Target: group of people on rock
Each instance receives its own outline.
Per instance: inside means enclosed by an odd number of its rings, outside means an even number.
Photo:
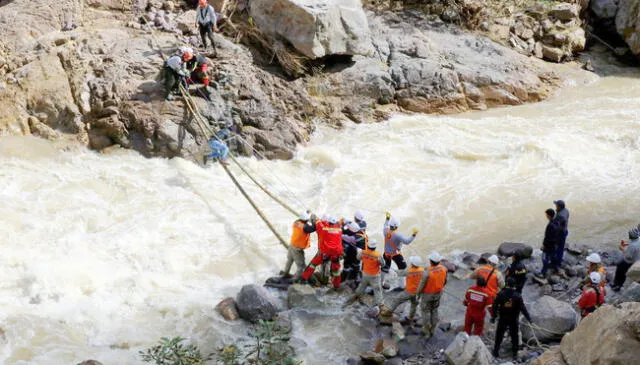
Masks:
[[[284,269],[280,273],[282,277],[296,282],[315,284],[313,275],[317,268],[329,265],[331,286],[338,289],[343,281],[355,283],[356,290],[345,305],[355,302],[369,289],[373,292],[374,302],[379,309],[380,319],[392,316],[394,311],[403,303],[410,302],[408,321],[412,323],[419,306],[423,322],[422,335],[432,337],[439,322],[438,312],[442,294],[447,283],[448,271],[443,264],[443,257],[435,251],[428,256],[428,265],[423,265],[421,256],[410,256],[406,261],[402,251],[403,245],[410,245],[415,239],[419,231],[414,228],[409,236],[399,232],[400,221],[387,212],[383,227],[384,249],[379,253],[377,241],[369,239],[367,232],[367,224],[361,211],[357,211],[352,220],[327,216],[320,218],[313,214],[304,213],[293,223],[291,240]],[[511,338],[514,359],[519,348],[519,320],[521,313],[529,323],[531,319],[522,296],[528,273],[522,252],[515,252],[511,258],[511,263],[503,273],[498,268],[500,261],[496,255],[482,258],[481,266],[469,274],[466,278],[475,279],[475,284],[467,290],[462,304],[466,307],[464,331],[471,335],[482,335],[488,309],[493,324],[497,320],[496,335],[493,353],[497,358],[505,334],[508,329]],[[549,221],[543,242],[543,267],[538,276],[546,275],[549,269],[560,272],[568,229],[569,212],[563,200],[556,200],[556,210],[549,209],[545,213]],[[578,302],[582,317],[587,316],[605,302],[605,273],[600,256],[595,252],[585,258],[589,264],[587,275],[583,282],[582,296]],[[622,285],[627,269],[640,257],[639,227],[629,231],[630,242],[621,242],[620,249],[624,254],[624,260],[618,265],[613,290]],[[401,293],[384,298],[383,289],[391,289],[386,281],[393,262],[398,268],[399,286],[393,290]],[[310,246],[311,234],[316,232],[318,240],[318,250],[307,266],[305,262],[305,252]],[[296,266],[296,274],[290,274],[294,262]]]

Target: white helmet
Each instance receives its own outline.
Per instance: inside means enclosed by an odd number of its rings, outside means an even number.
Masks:
[[[600,273],[596,272],[593,272],[589,274],[590,279],[593,284],[598,284],[600,283],[602,278],[601,277]]]
[[[299,220],[304,221],[308,221],[310,218],[310,214],[308,212],[304,212],[300,214],[299,219]]]
[[[321,217],[321,221],[329,221],[327,220],[331,217],[330,216],[326,214]]]
[[[367,246],[370,248],[375,249],[377,246],[377,242],[374,240],[372,240],[368,242]]]
[[[364,215],[363,214],[360,210],[357,210],[354,215],[354,217],[355,219],[360,221],[364,219]]]
[[[488,258],[488,262],[494,265],[497,265],[499,262],[499,260],[497,256],[495,255],[493,255]]]
[[[194,52],[193,48],[186,46],[182,46],[178,47],[179,54],[189,53],[194,54]]]
[[[396,228],[400,225],[400,221],[395,218],[391,218],[390,223],[389,221],[389,225],[390,227],[394,227]]]
[[[360,226],[356,223],[355,222],[351,222],[347,225],[347,229],[352,232],[355,233],[359,232],[361,230]]]
[[[600,255],[596,253],[592,253],[586,257],[586,261],[590,262],[591,263],[599,264],[602,262],[601,259]]]
[[[335,217],[331,216],[327,218],[328,223],[334,225],[338,223],[338,219]]]
[[[422,261],[420,257],[418,256],[412,256],[410,257],[409,258],[409,262],[414,266],[420,266],[422,265]]]
[[[442,259],[441,255],[437,252],[436,251],[432,251],[428,258],[429,258],[430,261],[434,262],[439,263]]]

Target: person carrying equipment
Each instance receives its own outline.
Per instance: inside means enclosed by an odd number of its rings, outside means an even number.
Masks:
[[[353,296],[347,301],[347,305],[356,301],[359,297],[363,295],[367,287],[372,288],[374,293],[374,301],[377,306],[383,305],[383,300],[380,273],[381,275],[381,269],[384,264],[384,260],[381,254],[375,251],[377,245],[377,241],[370,241],[365,249],[358,252],[357,257],[362,263],[362,279]]]
[[[300,215],[299,219],[294,222],[292,228],[292,233],[288,250],[287,259],[284,270],[280,274],[285,278],[292,278],[289,273],[293,263],[295,262],[297,270],[294,276],[293,275],[294,280],[299,278],[306,267],[304,250],[310,247],[310,233],[314,231],[312,228],[315,222],[308,212],[305,212]]]
[[[342,230],[339,220],[333,217],[328,217],[326,221],[320,221],[315,223],[315,231],[317,232],[319,245],[319,251],[314,257],[301,276],[301,279],[307,281],[315,271],[316,267],[326,262],[331,262],[330,268],[332,277],[332,284],[335,289],[339,288],[341,281],[340,271],[341,267],[340,260],[344,252],[342,244]]]
[[[422,266],[422,259],[418,256],[412,256],[408,258],[411,266],[406,273],[406,286],[403,292],[394,297],[389,299],[389,305],[381,307],[380,315],[390,317],[398,306],[410,300],[411,304],[408,320],[412,321],[415,316],[418,304],[418,294],[422,291],[424,284],[424,269]]]
[[[512,263],[506,271],[505,276],[507,280],[511,277],[515,279],[515,289],[521,294],[523,289],[526,282],[527,269],[522,260],[522,253],[518,251],[512,256]]]
[[[505,333],[508,327],[511,339],[513,360],[516,360],[518,352],[520,346],[519,341],[519,321],[520,313],[522,313],[528,322],[531,323],[531,319],[523,300],[521,293],[517,288],[517,281],[515,277],[508,277],[506,280],[506,286],[497,296],[492,308],[492,314],[491,323],[495,323],[496,318],[498,318],[498,323],[496,331],[496,337],[493,352],[494,357],[499,357],[499,352]]]
[[[368,237],[364,231],[356,222],[350,222],[343,230],[342,238],[345,255],[343,266],[342,281],[353,280],[358,282],[360,271],[360,262],[357,257],[358,253],[358,249],[362,250],[366,248],[368,240]]]
[[[423,322],[422,334],[432,338],[435,333],[439,320],[438,310],[440,305],[441,296],[447,281],[447,269],[440,263],[442,259],[441,255],[437,252],[433,251],[429,256],[430,266],[425,272],[424,282],[422,285],[420,305]]]
[[[196,26],[199,30],[201,37],[204,49],[207,50],[207,37],[210,41],[213,49],[214,57],[218,54],[214,40],[213,32],[218,32],[217,21],[217,16],[214,8],[206,2],[208,0],[199,0],[196,12]]]
[[[587,283],[583,289],[582,295],[578,302],[578,306],[581,310],[581,314],[582,318],[583,318],[592,313],[605,302],[605,298],[604,293],[599,290],[599,284],[601,280],[601,275],[597,272],[592,272],[587,280]]]
[[[187,88],[186,80],[189,76],[189,72],[186,68],[186,62],[190,61],[193,57],[193,53],[186,52],[181,55],[176,55],[172,56],[166,61],[164,69],[164,75],[166,91],[166,100],[169,101],[174,100],[173,93],[180,83],[182,83],[183,87]]]
[[[389,272],[392,261],[396,263],[397,267],[400,272],[401,278],[400,286],[393,290],[398,291],[402,291],[405,287],[405,279],[402,273],[407,267],[405,260],[401,252],[402,246],[403,244],[409,245],[415,238],[418,232],[418,230],[414,228],[411,236],[407,237],[397,232],[398,227],[401,223],[396,219],[391,217],[391,213],[387,212],[383,232],[383,236],[385,241],[384,253],[385,265],[382,269],[382,285],[384,289],[389,289],[390,286],[385,282],[385,277]]]
[[[486,312],[485,308],[493,303],[493,298],[486,286],[486,280],[481,276],[476,277],[476,285],[469,288],[466,293],[463,305],[467,307],[465,316],[464,331],[469,335],[481,336],[483,333],[485,316]]]
[[[490,295],[493,302],[499,290],[504,287],[504,278],[501,272],[497,268],[499,261],[498,257],[495,255],[493,255],[488,258],[488,263],[475,270],[470,277],[475,280],[477,277],[481,277],[485,280],[486,290]]]

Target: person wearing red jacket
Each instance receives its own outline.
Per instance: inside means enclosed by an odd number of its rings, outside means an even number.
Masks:
[[[469,288],[466,293],[463,303],[467,308],[465,318],[464,330],[469,335],[481,336],[483,334],[485,315],[486,317],[486,307],[492,305],[493,297],[491,293],[487,288],[485,278],[479,275],[476,280],[476,285]]]
[[[587,278],[587,283],[583,289],[582,295],[578,303],[579,309],[580,307],[582,319],[591,313],[593,313],[600,305],[604,304],[605,298],[604,291],[600,290],[599,284],[602,279],[600,273],[596,272],[590,272],[588,280]]]
[[[332,279],[332,284],[334,288],[339,288],[341,281],[341,267],[340,260],[343,254],[342,235],[342,227],[338,219],[330,217],[325,221],[320,221],[316,223],[316,231],[318,236],[319,250],[302,275],[300,279],[308,280],[318,266],[328,261],[331,262],[330,267]]]

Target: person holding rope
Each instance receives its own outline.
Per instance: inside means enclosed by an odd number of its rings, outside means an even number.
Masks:
[[[314,216],[312,216],[307,212],[300,214],[299,219],[294,222],[292,228],[292,233],[288,250],[287,259],[284,270],[280,272],[281,276],[286,279],[292,277],[289,273],[293,263],[295,262],[297,271],[293,277],[294,280],[299,279],[306,267],[304,250],[308,249],[310,246],[310,233],[312,233],[315,222]]]
[[[493,255],[488,258],[488,263],[482,266],[471,273],[470,278],[475,279],[481,277],[485,280],[486,290],[490,295],[493,302],[499,290],[504,287],[504,278],[501,272],[497,268],[499,261],[498,257],[495,255]]]
[[[349,222],[343,229],[343,233],[342,238],[345,255],[343,264],[342,281],[347,281],[352,280],[358,284],[360,273],[360,260],[357,258],[358,250],[362,250],[366,249],[369,238],[359,224],[355,222]]]
[[[203,48],[206,52],[207,46],[207,38],[210,40],[213,51],[213,56],[217,57],[217,51],[214,39],[213,32],[218,32],[217,21],[217,16],[214,8],[208,4],[207,0],[199,0],[196,12],[196,26],[199,30],[203,44]]]
[[[598,308],[605,302],[605,297],[604,293],[599,288],[599,284],[602,278],[598,272],[592,272],[587,280],[587,283],[584,288],[581,298],[579,299],[578,306],[580,309],[582,318],[583,318],[592,313]]]
[[[172,95],[178,87],[181,82],[183,87],[187,88],[187,84],[186,79],[190,76],[185,64],[193,58],[193,54],[187,51],[181,54],[177,54],[172,56],[165,61],[164,74],[166,93],[165,100],[170,101],[174,100],[174,96]]]
[[[418,230],[414,228],[411,236],[405,236],[397,232],[398,227],[401,223],[396,219],[391,217],[391,213],[387,212],[384,224],[383,235],[385,244],[384,251],[385,266],[382,269],[382,283],[383,289],[388,289],[391,287],[385,282],[385,278],[389,272],[392,261],[396,263],[397,267],[401,274],[401,279],[400,286],[393,291],[402,291],[405,287],[405,277],[402,275],[407,268],[407,265],[401,251],[402,246],[411,244],[415,238],[418,232]]]
[[[493,356],[499,358],[499,351],[506,331],[508,328],[511,339],[513,360],[516,360],[518,352],[520,346],[519,341],[519,319],[521,312],[527,321],[531,324],[531,318],[524,303],[521,293],[517,287],[518,283],[515,277],[508,277],[506,281],[506,286],[497,296],[492,308],[491,315],[492,313],[491,323],[495,323],[497,317],[498,323],[496,331],[496,337],[493,352]]]
[[[493,297],[487,287],[485,278],[479,275],[476,279],[476,285],[469,288],[466,293],[463,305],[467,307],[465,315],[464,330],[468,335],[482,336],[484,327],[484,322],[486,314],[486,307],[490,306],[493,302]]]
[[[381,275],[381,269],[385,262],[383,257],[380,253],[376,252],[377,242],[372,240],[368,243],[364,249],[358,251],[357,257],[362,263],[362,279],[353,296],[349,298],[345,306],[346,306],[354,302],[364,294],[365,290],[369,287],[373,289],[374,297],[374,302],[377,306],[381,306],[383,304],[383,300],[380,273]]]
[[[383,317],[391,317],[396,308],[402,304],[408,301],[411,303],[409,315],[407,318],[411,324],[413,320],[417,309],[419,299],[418,294],[422,292],[425,284],[424,268],[422,266],[422,259],[418,256],[412,256],[408,258],[411,266],[406,273],[406,286],[402,293],[390,299],[388,305],[384,305],[381,307],[380,314]]]
[[[420,305],[423,322],[422,334],[429,337],[433,336],[438,325],[439,319],[438,311],[440,304],[441,296],[447,281],[447,269],[440,263],[442,259],[441,255],[437,252],[433,251],[429,256],[430,266],[425,272],[424,284],[422,284],[423,289],[421,291]]]
[[[326,262],[331,262],[330,266],[333,288],[336,289],[340,287],[341,279],[341,266],[340,261],[344,252],[342,244],[342,227],[338,219],[334,217],[327,217],[326,221],[320,221],[315,223],[315,231],[317,232],[319,245],[319,251],[311,261],[301,276],[302,280],[309,281],[317,266],[321,265]]]

